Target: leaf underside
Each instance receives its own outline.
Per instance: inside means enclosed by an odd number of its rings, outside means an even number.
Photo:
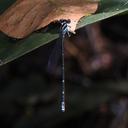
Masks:
[[[8,37],[1,33],[0,36],[0,64],[2,65],[7,63],[27,53],[48,43],[57,38],[58,38],[58,35],[56,29],[52,29],[52,28],[45,32],[41,33],[37,33],[35,32],[26,38],[21,40],[14,41],[11,42],[9,37]],[[127,13],[128,9],[128,4],[127,0],[101,0],[99,4],[99,8],[96,14],[87,17],[83,17],[80,21],[77,26],[77,29],[89,24],[93,23],[106,19],[110,17],[124,13]],[[11,3],[12,2],[16,1],[14,0],[10,2],[9,0],[1,0],[0,3],[0,13],[2,13]]]

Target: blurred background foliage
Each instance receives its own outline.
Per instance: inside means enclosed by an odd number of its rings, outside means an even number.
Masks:
[[[53,42],[43,46],[32,52],[10,63],[0,67],[0,126],[4,128],[54,128],[58,127],[65,128],[63,127],[88,128],[127,128],[128,114],[128,66],[128,15],[122,15],[114,17],[108,19],[82,28],[76,31],[76,35],[72,35],[70,39],[65,39],[65,64],[66,86],[66,112],[64,113],[60,112],[59,96],[60,90],[60,78],[61,74],[60,69],[62,65],[58,64],[54,72],[49,74],[46,69],[47,67],[48,59],[55,45],[56,39]],[[9,38],[10,44],[16,41]],[[4,43],[5,35],[1,34],[2,38]]]

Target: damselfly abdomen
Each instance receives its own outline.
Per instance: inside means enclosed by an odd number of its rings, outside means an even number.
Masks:
[[[61,111],[64,112],[65,110],[65,75],[64,70],[65,72],[64,61],[64,42],[65,36],[70,36],[69,30],[69,26],[67,25],[72,21],[68,20],[62,19],[58,21],[57,21],[60,25],[59,34],[59,38],[56,45],[57,45],[53,50],[53,51],[50,57],[49,56],[48,69],[49,71],[53,72],[53,69],[54,71],[57,64],[57,62],[60,56],[57,56],[61,54],[61,98],[60,102],[61,102],[60,108],[61,106]],[[59,52],[61,53],[58,53]]]

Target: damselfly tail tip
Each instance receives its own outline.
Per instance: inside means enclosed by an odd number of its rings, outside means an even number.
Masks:
[[[61,101],[61,111],[64,112],[65,112],[65,102],[63,101]]]
[[[65,107],[62,107],[61,110],[61,112],[65,112]]]

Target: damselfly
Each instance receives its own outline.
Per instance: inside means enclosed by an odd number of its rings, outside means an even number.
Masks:
[[[57,47],[54,48],[50,57],[49,56],[48,69],[49,71],[53,72],[56,66],[57,62],[59,58],[58,54],[59,54],[58,52],[62,53],[61,54],[61,74],[62,72],[61,77],[61,98],[60,102],[61,102],[60,108],[61,106],[61,111],[64,112],[65,110],[65,75],[64,70],[65,72],[64,63],[64,42],[65,36],[70,36],[69,30],[69,26],[68,25],[70,22],[70,20],[61,19],[61,20],[58,21],[58,22],[60,25],[59,38],[56,45]]]

